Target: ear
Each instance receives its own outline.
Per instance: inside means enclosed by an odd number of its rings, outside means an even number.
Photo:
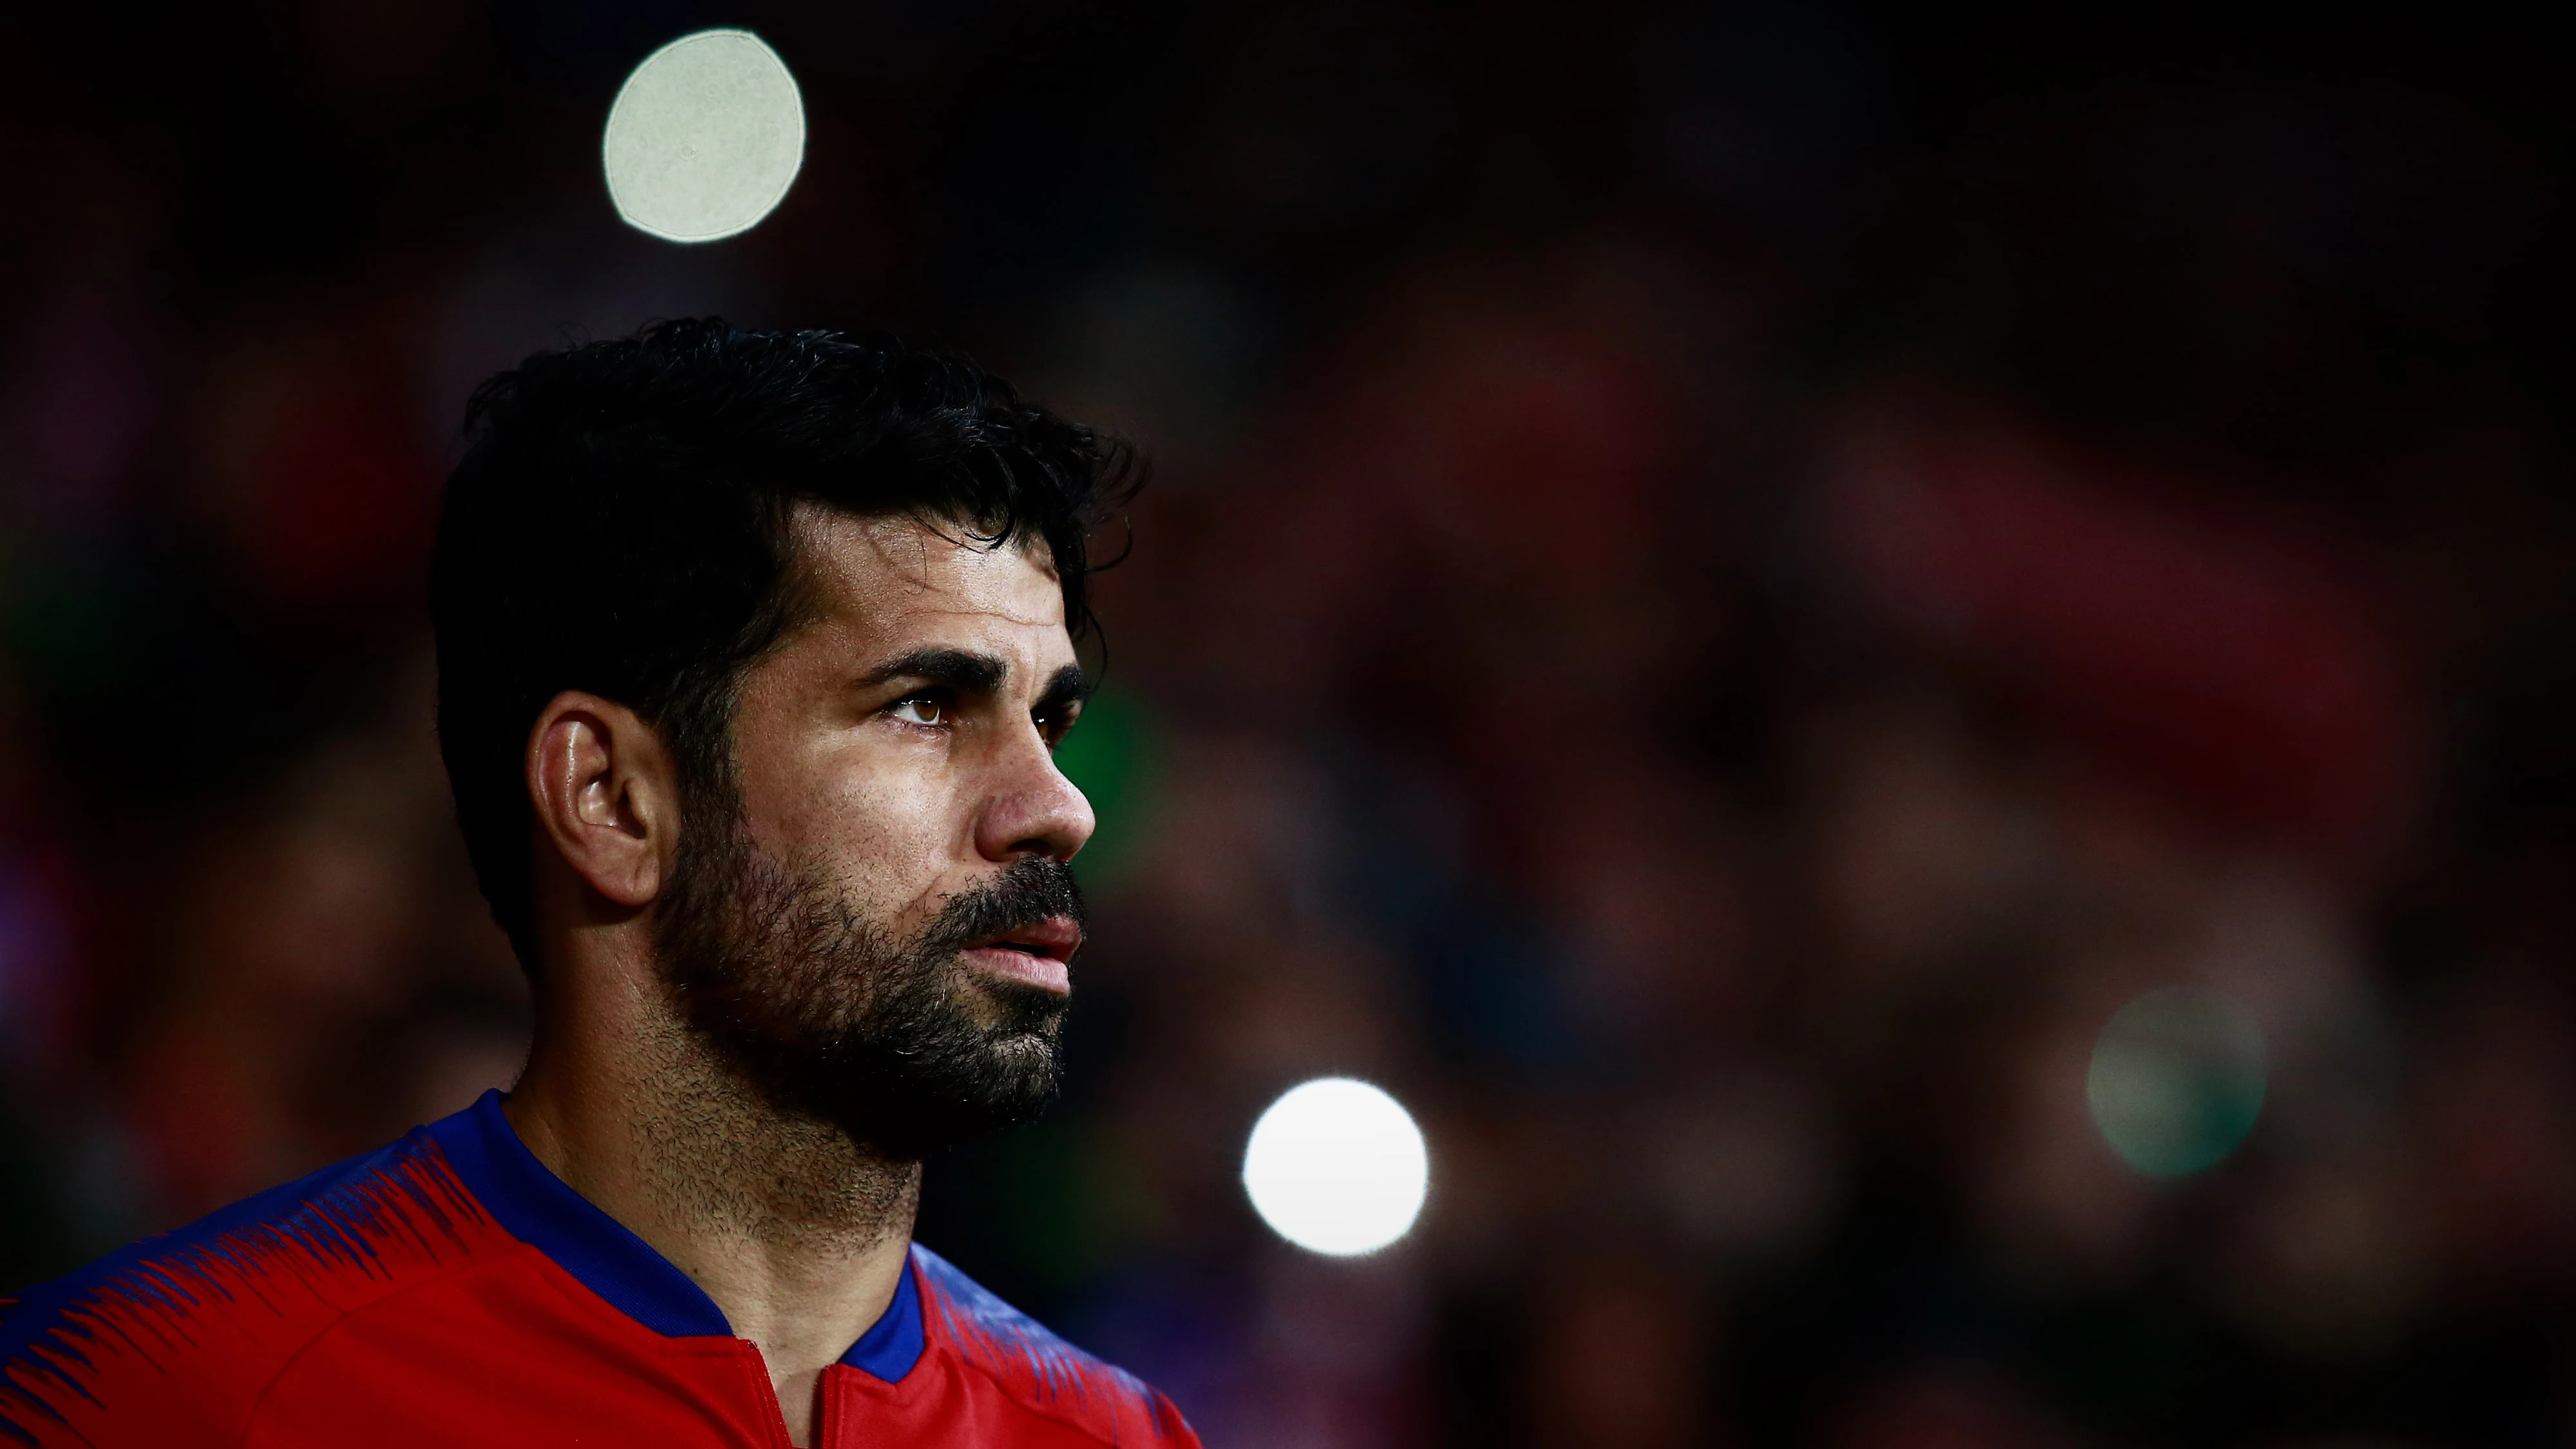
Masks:
[[[575,875],[608,901],[633,910],[652,903],[669,877],[680,825],[676,772],[671,755],[656,731],[625,706],[585,692],[567,691],[550,701],[531,729],[525,762],[527,788],[539,830]]]

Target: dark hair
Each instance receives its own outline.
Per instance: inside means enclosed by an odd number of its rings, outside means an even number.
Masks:
[[[1143,463],[1130,448],[1022,402],[1011,387],[964,358],[879,336],[854,341],[829,332],[748,332],[711,318],[659,322],[634,336],[534,355],[479,387],[467,408],[468,451],[445,487],[430,586],[438,668],[438,733],[463,836],[482,891],[527,971],[538,971],[524,758],[528,732],[545,704],[564,689],[586,690],[628,705],[662,734],[675,756],[685,801],[730,798],[732,697],[743,670],[796,622],[791,517],[801,502],[867,516],[912,516],[987,546],[1042,542],[1061,581],[1068,624],[1078,638],[1088,630],[1086,537],[1142,484]]]

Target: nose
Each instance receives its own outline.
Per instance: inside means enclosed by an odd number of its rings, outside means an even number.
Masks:
[[[977,821],[976,848],[986,858],[1002,865],[1031,857],[1069,861],[1091,837],[1097,822],[1087,798],[1059,769],[1035,729],[1003,751]]]

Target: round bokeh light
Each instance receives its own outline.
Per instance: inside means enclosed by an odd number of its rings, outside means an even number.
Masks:
[[[2267,1065],[2263,1035],[2252,1011],[2228,996],[2202,988],[2176,987],[2148,993],[2118,1011],[2096,1043],[2087,1078],[2087,1098],[2092,1118],[2108,1145],[2134,1170],[2153,1177],[2180,1177],[2215,1167],[2243,1141],[2254,1125],[2266,1095]]]
[[[602,162],[610,197],[621,218],[646,233],[678,243],[708,242],[739,234],[760,222],[780,203],[802,166],[806,125],[799,91],[786,66],[764,42],[746,31],[719,29],[691,34],[661,47],[636,67],[613,101],[603,134]]]
[[[1253,1129],[1244,1155],[1243,1180],[1252,1204],[1266,1224],[1294,1245],[1327,1256],[1355,1256],[1383,1249],[1405,1235],[1417,1220],[1428,1192],[1428,1156],[1424,1137],[1409,1112],[1388,1093],[1361,1080],[1337,1077],[1311,1080],[1285,1093],[1264,1112]]]

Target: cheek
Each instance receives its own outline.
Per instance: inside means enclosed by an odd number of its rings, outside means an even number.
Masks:
[[[888,745],[861,728],[801,751],[754,787],[747,780],[745,804],[757,839],[785,859],[817,864],[875,908],[901,911],[934,889],[967,833],[952,782],[937,753],[904,739]]]

